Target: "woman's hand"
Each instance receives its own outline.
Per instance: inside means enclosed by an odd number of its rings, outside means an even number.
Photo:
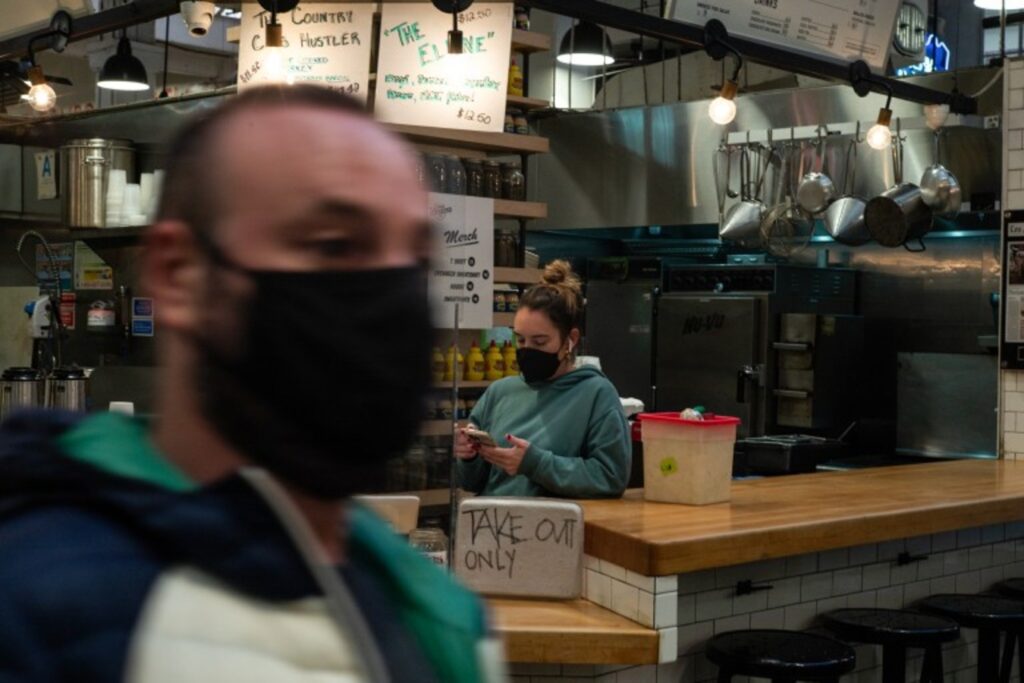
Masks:
[[[506,435],[506,439],[513,445],[509,448],[491,447],[480,445],[478,452],[486,461],[498,467],[511,476],[515,476],[518,472],[524,457],[530,446],[530,442],[511,435]]]
[[[455,440],[455,454],[461,460],[467,461],[475,458],[479,451],[480,445],[469,438],[466,434],[464,429],[461,428],[456,431]]]

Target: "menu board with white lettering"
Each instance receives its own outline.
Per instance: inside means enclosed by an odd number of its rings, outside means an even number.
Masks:
[[[455,305],[459,303],[459,327],[466,329],[490,329],[493,325],[494,199],[444,194],[430,194],[430,211],[436,234],[435,254],[429,284],[435,326],[442,328],[454,327]]]
[[[242,10],[237,86],[239,90],[272,82],[297,83],[302,82],[319,84],[343,91],[363,100],[367,98],[369,79],[374,5],[370,3],[299,3],[292,11],[279,13],[276,20],[282,25],[284,47],[269,49],[266,45],[266,26],[271,20],[271,14],[256,3],[243,3]]]
[[[374,112],[379,120],[392,123],[494,132],[501,132],[504,126],[514,6],[509,3],[475,3],[458,17],[463,36],[463,55],[448,55],[448,33],[452,28],[452,15],[437,10],[431,3],[383,3]]]
[[[875,71],[884,71],[900,4],[897,0],[672,0],[667,10],[667,18],[698,25],[717,19],[724,24],[729,34],[844,62],[863,60]]]

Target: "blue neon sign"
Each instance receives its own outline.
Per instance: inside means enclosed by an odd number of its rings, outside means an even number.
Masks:
[[[951,51],[946,43],[935,35],[928,33],[924,48],[924,58],[922,62],[895,69],[895,75],[900,77],[937,72],[948,71],[951,59]]]

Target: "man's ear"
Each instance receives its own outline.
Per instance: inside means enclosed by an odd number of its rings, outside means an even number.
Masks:
[[[194,332],[198,326],[197,312],[200,304],[202,267],[195,238],[189,226],[179,221],[161,221],[150,227],[146,232],[144,240],[143,267],[141,277],[144,290],[154,299],[154,307],[160,327],[179,331]]]

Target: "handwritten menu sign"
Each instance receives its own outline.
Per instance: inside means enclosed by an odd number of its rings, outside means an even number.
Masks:
[[[272,16],[257,3],[243,3],[237,84],[239,90],[270,82],[315,83],[343,91],[365,100],[368,92],[374,5],[369,3],[320,3],[299,3],[292,11],[277,14],[277,20],[282,26],[283,42],[277,76],[268,57],[271,51],[265,44],[265,29]]]
[[[851,2],[816,0],[672,0],[667,12],[668,18],[692,24],[703,25],[714,18],[720,20],[730,34],[819,56],[846,62],[862,59],[875,71],[884,71],[901,2],[893,0],[855,0]]]
[[[504,125],[514,5],[507,3],[474,3],[470,9],[459,15],[460,28],[464,35],[464,54],[448,55],[447,35],[452,26],[451,15],[437,10],[431,3],[384,3],[382,11],[380,49],[374,111],[379,120],[393,123],[480,131],[501,132]]]
[[[494,215],[493,199],[443,194],[430,194],[431,216],[435,226],[435,258],[429,282],[435,324],[441,327],[453,327],[455,304],[459,304],[459,326],[466,329],[487,329],[493,327],[493,289]]]
[[[456,574],[471,588],[485,594],[561,598],[566,599],[579,597],[582,587],[583,523],[582,509],[575,503],[544,499],[481,498],[464,501],[460,507],[457,536],[453,560]]]

